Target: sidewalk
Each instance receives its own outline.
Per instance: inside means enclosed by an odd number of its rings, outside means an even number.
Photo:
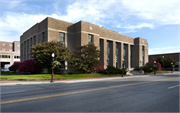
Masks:
[[[69,83],[84,82],[99,81],[104,80],[119,79],[131,78],[138,77],[147,77],[151,75],[152,75],[154,74],[150,74],[148,75],[133,75],[121,77],[122,76],[114,77],[110,77],[94,78],[79,79],[63,80],[55,80],[54,82],[46,81],[0,81],[0,86],[7,86],[22,85],[33,85],[44,84],[48,84],[63,83]],[[175,73],[167,73],[170,74],[177,74],[177,72],[173,72]],[[155,74],[158,75],[163,75],[161,74]]]

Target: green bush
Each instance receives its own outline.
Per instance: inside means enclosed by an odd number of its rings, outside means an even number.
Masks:
[[[147,66],[143,66],[141,67],[137,67],[133,69],[136,71],[143,70],[145,72],[152,72],[153,70],[151,67]]]
[[[108,65],[106,69],[104,70],[98,71],[99,73],[108,74],[122,74],[122,69],[114,67],[115,66]],[[127,71],[125,71],[125,68],[123,73],[126,74]]]

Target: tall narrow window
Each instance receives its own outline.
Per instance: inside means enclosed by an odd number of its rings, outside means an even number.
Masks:
[[[93,44],[93,35],[89,34],[88,35],[88,44]]]
[[[116,43],[116,67],[119,68],[119,62],[118,64],[119,61],[119,57],[118,59],[119,55],[119,51],[118,46],[119,48],[118,43]]]
[[[127,61],[126,60],[126,45],[124,43],[123,48],[123,52],[124,64],[124,68],[126,68],[126,65],[125,65]]]
[[[29,38],[27,41],[27,59],[29,59],[29,54],[28,56],[29,52]]]
[[[99,41],[99,48],[101,57],[100,55],[100,61],[104,62],[102,61],[103,59],[103,40],[101,38]]]
[[[65,33],[59,32],[59,41],[64,44],[65,44]]]
[[[133,67],[132,62],[132,56],[133,46],[131,44],[130,49],[130,61],[131,59],[130,63],[131,69]]]
[[[36,45],[36,36],[34,36],[34,45]]]
[[[144,52],[144,46],[142,46],[142,64],[144,67],[144,55],[145,57]]]
[[[26,40],[24,43],[24,60],[26,60]]]
[[[110,43],[111,42],[107,41],[107,65],[110,65]]]
[[[21,45],[21,61],[23,61],[23,42]]]
[[[32,48],[32,38],[30,38],[30,53],[32,51],[31,46]],[[32,58],[31,54],[30,57],[31,58]]]
[[[42,42],[46,41],[45,40],[45,32],[42,32]]]

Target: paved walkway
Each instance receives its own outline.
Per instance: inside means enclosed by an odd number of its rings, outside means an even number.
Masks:
[[[137,77],[147,77],[154,74],[150,74],[148,75],[133,75],[121,77],[122,76],[113,77],[109,77],[95,78],[91,78],[79,79],[63,80],[55,80],[54,82],[46,81],[0,81],[0,86],[6,86],[21,85],[30,85],[34,84],[32,85],[41,84],[47,84],[62,83],[70,83],[83,82],[98,81],[103,80],[118,79],[130,78]],[[170,73],[170,72],[167,74],[176,74],[179,72]],[[163,75],[161,74],[155,74],[158,75]]]

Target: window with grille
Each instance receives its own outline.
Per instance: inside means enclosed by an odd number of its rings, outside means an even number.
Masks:
[[[59,42],[63,43],[64,45],[65,43],[65,33],[59,32]]]

